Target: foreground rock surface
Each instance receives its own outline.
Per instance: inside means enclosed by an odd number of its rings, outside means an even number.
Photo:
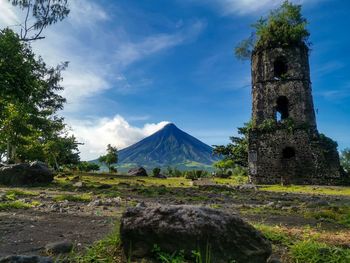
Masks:
[[[133,168],[128,171],[128,175],[135,176],[142,176],[147,177],[148,175],[146,170],[142,167],[137,167],[139,168]]]
[[[209,252],[211,256],[212,262],[223,263],[231,262],[242,263],[266,263],[271,253],[271,244],[256,230],[236,215],[229,214],[221,211],[203,207],[187,206],[158,206],[140,206],[128,209],[124,214],[121,221],[121,227],[120,232],[124,250],[128,254],[130,250],[133,257],[141,258],[152,256],[152,251],[155,245],[159,246],[162,251],[170,253],[183,250],[187,257],[191,259],[192,251],[200,250],[201,254],[205,255]]]
[[[40,162],[33,162],[29,164],[25,163],[8,165],[4,165],[0,167],[0,184],[12,186],[30,185],[34,184],[49,183],[53,181],[54,177],[53,173],[44,163]]]

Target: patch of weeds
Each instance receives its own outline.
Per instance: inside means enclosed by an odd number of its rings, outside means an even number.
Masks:
[[[211,204],[210,207],[214,209],[219,209],[223,207],[221,204]]]
[[[4,202],[0,203],[0,211],[14,209],[27,209],[32,207],[32,205],[27,203],[21,202],[23,201],[15,200],[17,201],[12,201]]]
[[[75,202],[90,202],[92,199],[91,195],[87,194],[78,195],[62,194],[63,195],[58,195],[53,198],[56,201],[66,201],[64,200]]]
[[[20,197],[24,197],[37,196],[38,194],[34,192],[28,191],[26,191],[14,189],[12,190],[10,190],[6,191],[5,196],[6,200],[11,201],[17,200],[19,196]]]
[[[312,211],[308,211],[304,213],[304,216],[308,218],[314,218],[318,220],[324,220],[330,222],[342,224],[348,226],[350,226],[350,208],[348,207],[339,207],[333,206],[335,207],[322,208]]]
[[[283,210],[271,207],[259,206],[257,207],[244,207],[240,208],[240,212],[243,214],[248,214],[267,215],[284,215],[289,214],[292,212],[288,210]]]
[[[299,193],[306,194],[310,194],[327,195],[346,196],[350,196],[350,188],[348,187],[334,186],[325,186],[295,185],[286,186],[276,185],[271,185],[267,186],[264,186],[259,189],[263,191],[280,192]]]
[[[293,242],[293,238],[284,232],[283,229],[278,226],[270,226],[262,224],[257,224],[253,226],[263,233],[264,236],[270,241],[275,244],[279,244],[287,246],[291,245]]]
[[[300,263],[350,263],[350,249],[345,249],[327,245],[323,243],[321,243],[311,240],[305,240],[297,242],[290,247],[290,254],[293,262]]]
[[[184,251],[181,251],[172,253],[172,254],[161,251],[160,247],[158,245],[154,245],[153,251],[152,251],[154,254],[156,259],[157,259],[162,263],[182,263],[186,262],[184,256]]]
[[[120,238],[119,233],[119,225],[116,225],[115,229],[112,234],[109,235],[105,238],[101,240],[96,242],[90,247],[82,254],[78,254],[77,252],[72,252],[69,258],[69,262],[74,263],[94,263],[99,262],[103,263],[124,262],[122,259],[123,252],[122,251]]]

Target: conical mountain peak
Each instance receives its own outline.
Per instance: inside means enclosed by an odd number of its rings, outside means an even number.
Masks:
[[[210,165],[218,159],[212,154],[212,148],[194,137],[181,130],[173,123],[168,123],[161,129],[148,137],[147,137],[135,144],[124,149],[119,152],[119,164],[130,164],[148,167],[163,166],[180,166],[187,163],[197,163],[206,165]]]

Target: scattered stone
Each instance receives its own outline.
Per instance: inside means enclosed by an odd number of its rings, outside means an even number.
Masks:
[[[69,241],[65,240],[66,241],[61,241],[47,244],[45,247],[46,253],[56,255],[60,254],[69,253],[72,251],[73,247],[73,243]]]
[[[234,261],[238,263],[266,263],[272,251],[270,242],[265,239],[262,234],[246,223],[241,218],[234,214],[229,214],[222,211],[204,207],[186,206],[140,206],[133,208],[129,208],[124,214],[121,220],[121,226],[120,230],[123,247],[126,254],[131,252],[133,257],[141,258],[151,256],[154,245],[158,245],[162,251],[170,253],[183,250],[186,257],[190,258],[193,251],[200,249],[202,253],[210,252],[212,261],[218,263],[225,263]],[[206,251],[209,246],[211,251]],[[132,249],[130,250],[130,244],[132,244]]]
[[[35,161],[29,164],[25,163],[6,165],[0,167],[0,184],[8,185],[12,186],[31,185],[41,183],[49,183],[53,181],[54,177],[53,173],[44,163]]]
[[[139,168],[133,168],[128,171],[128,175],[135,176],[143,176],[147,177],[148,175],[146,170],[142,167],[137,167]]]
[[[85,186],[85,184],[84,183],[80,181],[81,182],[77,182],[73,184],[74,187],[81,188]]]
[[[242,184],[244,185],[239,185],[238,188],[239,190],[248,191],[257,191],[258,189],[256,185],[252,184]]]
[[[268,261],[267,263],[283,263],[280,261],[281,260],[275,257],[271,257]]]
[[[54,262],[51,258],[47,257],[31,256],[27,256],[17,255],[15,256],[9,256],[1,258],[0,259],[0,263],[52,263]]]

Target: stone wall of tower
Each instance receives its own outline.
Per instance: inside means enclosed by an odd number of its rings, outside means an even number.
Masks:
[[[335,146],[326,144],[319,134],[317,128],[312,96],[308,55],[308,50],[306,46],[288,47],[257,50],[252,53],[252,95],[253,99],[252,112],[252,117],[254,129],[249,132],[249,175],[252,182],[260,184],[273,184],[277,183],[294,184],[325,184],[330,185],[339,184],[342,178],[342,172],[339,160],[339,155]],[[276,123],[274,129],[265,130],[258,128],[267,121]],[[292,120],[294,126],[289,129],[285,127],[287,120]],[[277,119],[277,113],[281,114],[281,119]]]
[[[255,51],[252,57],[252,78],[253,120],[257,125],[261,124],[264,120],[276,118],[276,102],[279,97],[283,96],[287,98],[289,102],[289,117],[297,123],[307,123],[316,128],[316,123],[312,95],[308,57],[308,48],[303,46],[301,47],[277,48]],[[284,60],[288,71],[281,77],[277,77],[275,73],[275,62],[279,60]]]

